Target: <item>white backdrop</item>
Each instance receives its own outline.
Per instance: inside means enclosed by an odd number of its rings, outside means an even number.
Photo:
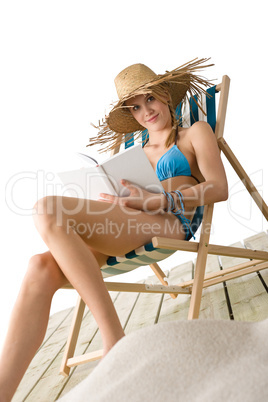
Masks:
[[[97,150],[85,148],[89,137],[96,134],[89,122],[95,122],[104,115],[105,107],[117,99],[113,82],[115,75],[126,66],[138,62],[146,64],[158,73],[174,68],[196,57],[210,57],[215,66],[206,71],[206,76],[219,82],[225,73],[231,77],[230,97],[226,121],[225,138],[260,192],[268,200],[267,131],[265,120],[267,113],[267,100],[266,60],[267,36],[266,5],[262,0],[250,1],[144,1],[137,0],[133,2],[100,0],[96,2],[75,0],[19,1],[1,1],[0,12],[1,61],[0,65],[1,77],[0,105],[1,117],[1,250],[0,313],[1,325],[0,346],[7,327],[8,319],[31,255],[45,251],[46,247],[34,227],[31,215],[31,209],[37,199],[55,191],[52,180],[54,172],[70,169],[77,165],[72,151],[88,152],[97,157]],[[217,204],[211,242],[227,245],[267,229],[267,225],[256,207],[250,200],[246,191],[223,157],[229,179],[229,202]],[[52,312],[66,308],[75,303],[75,291],[59,291],[53,301]],[[168,261],[171,266],[193,258],[187,253],[177,253],[175,258]],[[136,277],[147,275],[149,271],[135,272]]]

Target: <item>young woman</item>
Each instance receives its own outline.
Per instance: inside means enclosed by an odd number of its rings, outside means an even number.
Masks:
[[[189,128],[180,128],[175,118],[174,107],[186,98],[187,92],[191,94],[203,92],[202,85],[207,85],[207,81],[196,75],[196,71],[204,60],[185,65],[168,73],[157,75],[147,67],[141,64],[131,66],[122,71],[115,79],[119,100],[107,117],[93,143],[102,145],[107,143],[107,148],[111,149],[119,144],[121,134],[147,129],[149,135],[144,151],[162,183],[165,190],[162,194],[153,194],[128,182],[122,182],[130,191],[130,195],[126,197],[118,197],[102,194],[103,201],[95,201],[64,197],[45,197],[36,203],[33,214],[36,227],[47,246],[49,251],[32,257],[13,311],[0,363],[0,402],[10,401],[31,360],[42,341],[46,330],[52,297],[57,290],[69,282],[78,291],[97,321],[103,342],[104,356],[125,335],[103,280],[100,268],[106,263],[107,256],[122,255],[148,242],[156,235],[182,239],[191,237],[192,231],[190,222],[197,206],[227,200],[227,181],[214,135],[209,125],[204,122],[197,122]],[[91,226],[95,223],[104,227],[107,219],[120,229],[120,234],[116,235],[108,229],[100,235],[96,232],[80,234],[78,229],[81,224]]]

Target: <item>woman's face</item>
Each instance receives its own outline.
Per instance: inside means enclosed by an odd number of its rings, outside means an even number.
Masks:
[[[171,116],[170,111],[168,105],[160,101],[155,98],[150,94],[144,95],[139,95],[132,98],[126,101],[126,106],[130,106],[131,113],[140,125],[147,129],[148,129],[149,133],[153,131],[158,131],[163,130],[167,128],[171,128]]]

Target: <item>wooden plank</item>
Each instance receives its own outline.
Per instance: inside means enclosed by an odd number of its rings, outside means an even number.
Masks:
[[[57,355],[45,374],[39,381],[26,400],[28,402],[38,401],[39,402],[54,401],[59,398],[62,392],[74,374],[77,368],[75,367],[71,368],[69,377],[64,377],[58,373],[64,353],[64,349],[63,347],[59,354]],[[88,345],[92,345],[99,332],[97,324],[90,311],[86,307],[86,313],[82,323],[81,329],[79,334],[75,356],[82,355],[87,351]],[[86,377],[87,374],[87,364],[80,366]],[[118,294],[116,292],[111,294],[113,301],[117,298]],[[68,333],[66,330],[66,340]]]
[[[64,352],[64,347],[66,343],[71,324],[71,319],[69,325],[62,332],[62,337],[64,341],[61,348],[57,354],[50,353],[53,355],[53,359],[50,364],[29,395],[26,400],[27,402],[42,401],[42,402],[55,400],[57,396],[68,381],[69,377],[65,377],[59,374],[59,371]],[[97,332],[98,328],[94,318],[87,308],[86,309],[78,339],[76,350],[76,355],[83,354],[87,346],[94,338]],[[114,301],[117,297],[117,293],[112,293],[111,296]],[[70,377],[75,369],[73,367],[71,370]]]
[[[26,397],[36,385],[40,379],[48,369],[56,355],[59,353],[66,341],[67,337],[67,333],[69,329],[71,322],[72,318],[72,314],[68,314],[66,317],[66,311],[62,311],[62,318],[58,312],[57,316],[57,320],[65,317],[65,319],[53,334],[50,338],[48,342],[38,351],[31,363],[22,381],[19,386],[15,395],[12,402],[19,402],[23,401]]]
[[[206,273],[203,286],[204,288],[231,279],[241,276],[254,272],[262,270],[268,268],[268,262],[264,262],[261,260],[251,260],[234,266],[210,273]],[[177,285],[181,287],[186,287],[190,289],[193,283],[193,279],[189,281],[186,281]],[[258,265],[257,270],[255,267]]]
[[[189,310],[188,319],[197,319],[199,316],[199,314],[203,289],[203,284],[205,273],[207,259],[208,253],[208,245],[210,237],[211,225],[213,213],[214,205],[215,204],[205,205],[204,211],[203,224],[202,222],[201,234],[199,243],[198,252],[196,263],[196,267],[194,275],[194,280],[193,284]]]
[[[82,355],[73,357],[68,359],[68,365],[70,368],[73,367],[87,363],[92,361],[99,360],[101,359],[103,355],[104,349],[100,349],[90,353],[86,353]]]
[[[218,145],[227,158],[242,182],[248,191],[258,207],[263,214],[267,221],[268,219],[268,207],[254,185],[249,177],[236,157],[227,143],[222,137],[218,141]]]
[[[190,295],[179,295],[176,299],[172,299],[170,295],[165,295],[160,312],[158,322],[163,322],[175,320],[187,320],[190,302]],[[193,262],[191,261],[180,265],[174,268],[170,271],[169,280],[170,283],[180,283],[184,281],[192,279],[193,267]]]
[[[23,402],[43,402],[54,401],[58,399],[59,389],[60,391],[68,379],[59,374],[59,369],[61,362],[63,354],[63,349],[55,358],[52,365],[48,369],[44,376],[40,379],[30,394]],[[19,401],[22,402],[22,400]]]
[[[205,244],[208,250],[208,254],[215,255],[227,256],[239,258],[260,259],[264,260],[268,260],[268,251],[262,251],[246,249],[242,247],[225,246],[210,244]],[[199,243],[194,241],[189,242],[181,240],[173,239],[158,237],[154,237],[152,240],[154,247],[158,247],[166,249],[175,250],[179,250],[193,252],[198,252],[199,247]]]
[[[227,75],[223,75],[222,82],[220,88],[221,92],[220,96],[218,109],[217,114],[215,131],[215,135],[217,139],[222,137],[223,135],[225,123],[227,108],[228,99],[230,83],[230,79]]]
[[[77,304],[74,310],[72,323],[69,332],[67,342],[65,346],[64,355],[61,365],[60,369],[60,373],[63,375],[68,376],[70,372],[70,368],[68,360],[73,357],[77,342],[82,322],[85,309],[85,303],[82,298],[78,296]]]
[[[265,232],[261,232],[244,240],[244,243],[246,247],[253,249],[259,249],[264,251],[268,251],[268,234]]]
[[[252,248],[260,249],[261,250],[268,251],[268,236],[267,232],[262,232],[258,234],[250,237],[244,240],[245,247]],[[261,280],[265,283],[263,284],[265,287],[267,292],[268,286],[268,269],[261,271],[261,276],[260,274]]]
[[[151,325],[155,323],[156,318],[163,295],[158,293],[141,293],[137,299],[136,303],[125,328],[125,333],[127,334],[144,326]],[[145,282],[145,283],[154,287],[159,284],[159,279],[154,276],[150,276]],[[163,278],[167,276],[167,274],[163,274]],[[92,352],[91,355],[94,355],[95,352]],[[87,358],[85,356],[85,363]]]
[[[266,270],[268,267],[268,262],[263,262],[265,263],[257,264],[252,264],[246,263],[242,265],[249,265],[248,267],[242,270],[237,270],[236,267],[237,266],[225,269],[222,269],[220,272],[224,273],[224,275],[213,278],[215,279],[206,280],[203,287],[207,287],[212,286],[216,284],[225,282],[229,280],[243,276],[256,272],[256,270],[260,271],[264,269]],[[227,271],[232,271],[228,274]]]
[[[53,401],[67,392],[90,373],[98,363],[89,363],[72,370],[69,379],[65,378],[58,373],[63,353],[63,348],[66,341],[72,316],[69,312],[73,309],[69,309],[51,316],[46,337],[47,341],[39,350],[29,368],[12,402],[42,402]],[[121,293],[115,302],[118,313],[127,333],[157,322],[187,319],[190,295],[179,295],[175,301],[169,295],[151,294],[135,294]],[[243,278],[231,280],[227,284],[235,319],[240,320],[257,321],[268,317],[268,305],[267,292],[256,274],[251,274]],[[223,296],[221,285],[217,285],[203,291],[201,304],[200,319],[228,319],[226,308],[226,302]],[[77,345],[76,354],[93,351],[101,348],[101,341],[95,320],[87,310],[85,314]],[[188,262],[171,270],[168,282],[178,284],[183,281],[192,279],[193,262]],[[245,245],[253,249],[268,250],[268,237],[266,233],[262,233],[245,240]],[[217,257],[209,256],[207,262],[206,271],[207,275],[218,270]],[[222,257],[221,261],[225,267],[242,263],[249,260],[233,258]],[[260,272],[268,283],[268,269]],[[152,277],[147,281],[154,284],[156,279]],[[114,301],[118,294],[113,294]],[[242,247],[241,243],[234,246]],[[30,395],[26,396],[32,388]]]
[[[45,336],[43,341],[39,349],[37,350],[41,349],[53,334],[60,326],[65,320],[68,316],[68,315],[72,314],[73,310],[73,308],[69,308],[69,309],[64,310],[56,313],[52,315],[49,319],[49,320]]]
[[[261,259],[265,261],[268,261],[268,253],[267,251],[263,251],[247,249],[240,247],[227,246],[213,245],[210,244],[209,246],[208,244],[209,254],[216,255],[227,256],[244,259],[246,258],[251,259]]]
[[[125,333],[127,334],[149,325],[152,325],[156,323],[158,318],[158,314],[161,307],[162,302],[164,295],[160,294],[150,294],[142,293],[139,297],[125,329]],[[158,284],[159,280],[154,276],[150,276],[145,282],[151,284]],[[166,277],[169,275],[166,273]]]
[[[162,270],[158,264],[159,263],[153,263],[149,265],[151,266],[150,267],[153,271],[155,275],[158,279],[163,285],[167,285],[168,284],[165,279],[166,277],[166,275]],[[177,296],[177,294],[171,294],[171,296],[174,300]]]
[[[241,321],[259,321],[268,317],[268,295],[263,286],[256,272],[242,277],[231,280],[226,283],[233,313],[234,319]],[[232,266],[238,263],[242,263],[246,261],[245,259],[236,259],[228,257],[221,257],[222,266],[225,268]],[[241,243],[236,243],[235,247],[242,247]]]
[[[147,293],[169,293],[174,292],[175,294],[184,293],[182,294],[188,293],[189,295],[189,291],[185,288],[171,284],[169,285],[163,285],[158,283],[153,285],[151,284],[132,283],[114,282],[106,282],[106,286],[108,290],[117,290],[121,292]],[[173,298],[174,295],[172,293],[171,296]]]
[[[124,283],[120,284],[113,282],[109,284],[106,281],[107,288],[109,289],[108,285],[116,285],[115,286],[116,289],[120,289],[122,287],[125,292],[127,288],[130,292],[137,291],[142,292],[139,297],[127,325],[125,332],[128,333],[141,327],[143,323],[146,325],[154,324],[156,319],[157,314],[159,309],[159,305],[162,299],[162,294],[159,294],[156,289],[159,287],[164,291],[169,292],[169,290],[163,289],[163,285],[160,283],[159,285],[159,278],[156,278],[156,276],[152,276],[145,281],[145,284],[126,284]],[[95,356],[95,352],[88,353],[90,354],[83,355],[83,362],[85,363],[93,358],[97,360]],[[76,365],[77,359],[78,358],[70,359],[72,365]],[[164,274],[161,270],[161,280],[167,276],[167,274]],[[189,292],[185,289],[181,289],[182,293],[186,293]],[[172,290],[176,291],[175,290],[176,286],[172,286]],[[169,289],[171,286],[165,286],[165,288]],[[148,288],[150,288],[150,294],[149,292]],[[156,295],[153,293],[158,293]],[[99,353],[96,355],[99,356]],[[112,290],[113,286],[111,286]]]
[[[208,288],[204,288],[202,294],[201,304],[199,318],[202,319],[230,320],[226,298],[224,290],[223,284],[221,283]],[[206,270],[206,274],[211,274],[220,270],[220,266],[218,258],[215,256],[210,255],[207,259]]]

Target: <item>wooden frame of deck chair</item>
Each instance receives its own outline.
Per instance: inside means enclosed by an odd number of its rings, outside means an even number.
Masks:
[[[191,298],[188,319],[198,319],[203,288],[217,283],[263,269],[268,267],[268,252],[213,245],[209,244],[210,233],[213,211],[213,203],[204,207],[198,207],[196,215],[196,225],[198,226],[203,216],[199,243],[185,240],[178,240],[158,237],[154,237],[150,243],[121,257],[109,257],[106,266],[101,268],[104,276],[109,276],[129,271],[143,265],[149,265],[159,280],[161,284],[157,285],[150,285],[134,283],[105,282],[108,291],[159,293],[169,293],[173,299],[179,294],[191,294]],[[223,138],[223,134],[227,107],[230,81],[229,76],[223,76],[221,84],[208,89],[208,96],[204,96],[202,103],[206,113],[206,117],[198,108],[194,100],[190,99],[190,112],[187,117],[192,121],[184,121],[183,125],[190,125],[198,120],[207,120],[214,131],[220,148],[226,156],[267,220],[268,218],[268,209],[255,187]],[[179,250],[197,252],[194,280],[175,285],[169,285],[166,276],[157,263]],[[81,325],[85,307],[84,301],[79,297],[74,313],[73,318],[60,369],[62,375],[68,376],[71,368],[78,365],[101,358],[102,350],[79,356],[74,356],[75,349]],[[205,276],[207,254],[212,254],[248,258],[252,261]],[[215,96],[216,92],[221,92],[216,116]],[[133,145],[133,138],[130,136],[126,138],[125,147]],[[176,110],[178,117],[180,114],[180,104]],[[118,146],[113,153],[120,152]]]
[[[200,238],[199,243],[182,241],[157,237],[151,239],[154,247],[184,251],[197,252],[197,256],[194,279],[190,281],[178,284],[178,286],[189,289],[191,293],[191,298],[188,319],[197,319],[199,315],[202,293],[203,288],[232,279],[268,268],[268,252],[241,248],[209,244],[214,204],[210,204],[205,206]],[[226,157],[262,213],[266,220],[268,220],[268,207],[240,163],[223,137],[225,119],[230,82],[229,76],[224,76],[221,84],[217,87],[221,92],[218,109],[217,121],[215,129],[215,133],[219,148],[223,152]],[[208,254],[249,259],[251,261],[221,270],[205,276],[206,263]]]

